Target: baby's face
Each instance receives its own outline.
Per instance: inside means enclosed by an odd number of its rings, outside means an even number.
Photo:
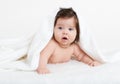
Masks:
[[[54,30],[54,37],[57,42],[62,46],[68,46],[75,40],[77,33],[75,22],[75,20],[72,16],[72,18],[59,18],[56,23]]]

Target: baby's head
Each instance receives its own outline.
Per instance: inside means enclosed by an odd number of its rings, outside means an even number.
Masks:
[[[55,17],[54,26],[54,32],[53,37],[56,41],[56,39],[60,40],[58,39],[61,34],[62,34],[63,37],[62,37],[64,41],[68,41],[66,40],[70,38],[72,40],[70,42],[72,43],[80,41],[79,40],[79,29],[80,31],[79,26],[79,22],[76,12],[71,8],[60,8],[60,9],[57,13]],[[68,36],[63,35],[64,33],[68,34]]]

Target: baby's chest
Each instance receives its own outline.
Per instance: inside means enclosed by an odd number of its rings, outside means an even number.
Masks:
[[[63,49],[65,50],[61,49],[56,49],[53,54],[52,56],[57,59],[70,59],[73,54],[73,50],[71,49]]]

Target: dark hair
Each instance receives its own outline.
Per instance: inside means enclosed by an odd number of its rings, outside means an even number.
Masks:
[[[69,18],[74,17],[75,18],[76,26],[77,34],[74,42],[78,42],[79,40],[79,32],[80,34],[79,22],[76,12],[71,8],[60,8],[60,9],[57,13],[55,17],[54,26],[54,28],[56,24],[58,19],[61,18]]]

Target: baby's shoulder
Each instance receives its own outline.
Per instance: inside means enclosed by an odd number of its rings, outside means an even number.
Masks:
[[[75,43],[73,44],[72,45],[74,49],[74,50],[78,50],[81,49],[79,44]]]
[[[52,46],[56,46],[57,44],[55,40],[53,39],[51,39],[48,44]]]

